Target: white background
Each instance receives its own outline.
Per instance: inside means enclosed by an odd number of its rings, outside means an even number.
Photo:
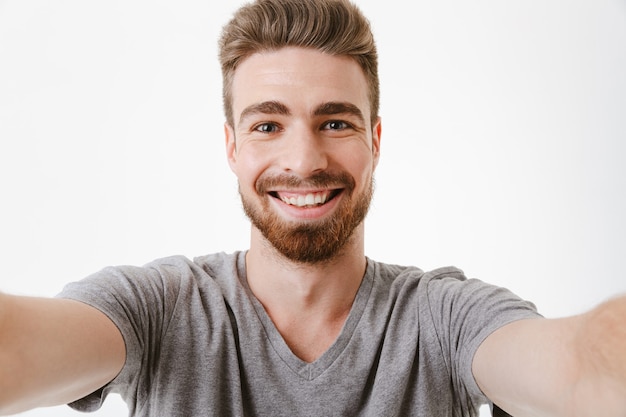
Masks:
[[[367,255],[377,260],[431,268],[454,263],[469,275],[506,287],[535,302],[547,317],[576,314],[617,293],[626,291],[626,167],[626,2],[622,0],[496,0],[419,2],[363,0],[357,2],[371,19],[378,40],[382,89],[383,141],[374,204],[367,222]],[[143,264],[155,258],[175,254],[194,255],[247,248],[249,228],[240,208],[235,179],[225,163],[222,129],[221,90],[216,44],[220,29],[240,2],[160,1],[0,0],[0,290],[13,293],[52,296],[66,284],[110,264]],[[96,416],[124,416],[124,405],[115,397]],[[62,407],[24,413],[28,416],[77,415]]]

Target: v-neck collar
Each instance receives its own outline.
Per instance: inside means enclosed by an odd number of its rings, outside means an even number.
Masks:
[[[244,251],[239,253],[237,264],[237,273],[242,284],[271,345],[276,353],[291,370],[305,380],[313,380],[323,373],[342,353],[351,339],[367,305],[373,285],[375,263],[368,259],[365,273],[356,295],[348,316],[338,336],[331,346],[317,359],[310,363],[302,360],[293,353],[276,327],[263,306],[250,289],[247,278],[245,258],[247,253]]]

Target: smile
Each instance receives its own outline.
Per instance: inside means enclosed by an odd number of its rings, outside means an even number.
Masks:
[[[339,189],[335,190],[329,190],[316,192],[302,193],[289,192],[279,191],[272,192],[269,194],[288,205],[303,208],[315,207],[323,205],[338,195],[342,191]]]

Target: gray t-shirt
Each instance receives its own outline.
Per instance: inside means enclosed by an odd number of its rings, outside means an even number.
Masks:
[[[109,392],[119,393],[128,404],[131,416],[419,416],[476,416],[480,405],[488,401],[477,386],[471,371],[472,358],[480,343],[494,330],[514,320],[538,317],[533,305],[520,299],[507,290],[472,279],[467,280],[457,268],[445,268],[426,273],[416,268],[383,264],[368,259],[367,270],[343,329],[333,345],[313,363],[306,363],[292,353],[259,302],[247,287],[244,251],[233,254],[215,254],[197,258],[193,262],[183,257],[171,257],[155,261],[143,267],[128,266],[107,268],[79,282],[68,285],[59,296],[83,301],[103,311],[119,328],[126,342],[127,358],[122,371],[113,381],[93,394],[71,404],[74,408],[84,411],[98,410]]]

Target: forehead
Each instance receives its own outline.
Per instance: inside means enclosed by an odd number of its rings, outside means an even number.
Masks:
[[[275,101],[283,103],[289,108],[305,110],[316,107],[321,103],[334,101],[351,103],[360,108],[365,118],[369,117],[368,87],[364,72],[354,59],[346,56],[331,55],[313,49],[289,48],[253,54],[240,63],[234,74],[232,88],[234,117],[238,118],[241,111],[249,105],[267,101]]]

